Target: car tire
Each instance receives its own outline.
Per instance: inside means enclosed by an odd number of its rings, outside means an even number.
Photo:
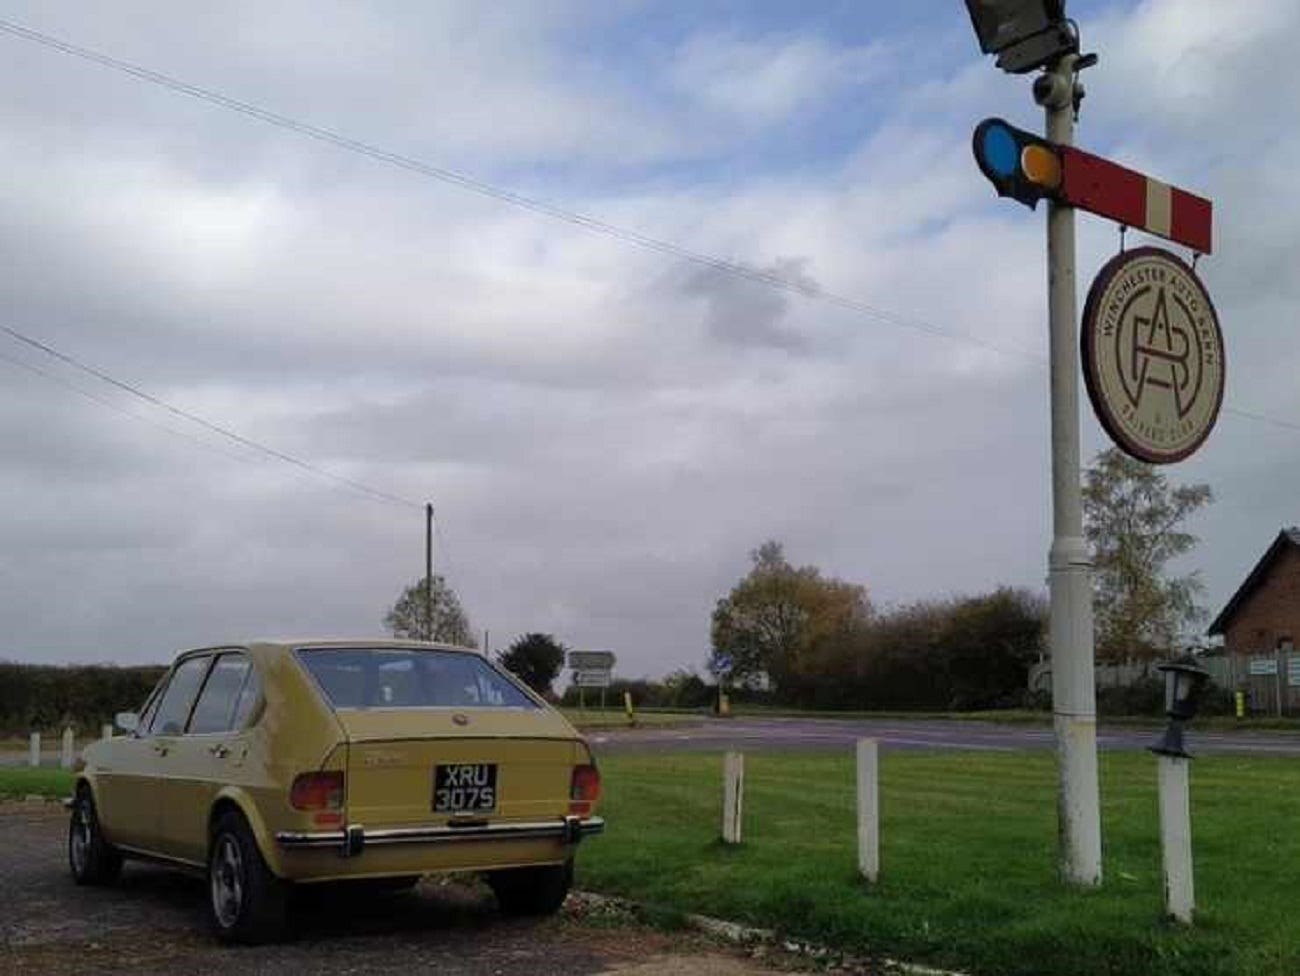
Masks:
[[[508,915],[525,916],[551,915],[558,911],[565,901],[573,880],[573,860],[568,860],[563,864],[505,870],[488,873],[487,882],[495,893],[501,912]]]
[[[212,831],[207,876],[209,921],[217,938],[226,943],[259,944],[276,941],[284,937],[287,919],[288,885],[275,876],[263,859],[252,832],[243,816],[233,811],[222,814]]]
[[[120,875],[123,859],[121,853],[106,840],[101,830],[91,789],[83,784],[77,789],[71,808],[68,838],[68,851],[69,865],[74,882],[79,885],[105,885],[113,883]]]

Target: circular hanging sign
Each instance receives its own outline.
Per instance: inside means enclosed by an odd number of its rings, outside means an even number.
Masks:
[[[1081,339],[1085,381],[1097,418],[1117,445],[1134,457],[1153,464],[1173,463],[1189,456],[1203,443],[1215,424],[1223,398],[1225,371],[1224,344],[1216,313],[1206,289],[1192,268],[1172,253],[1153,247],[1143,247],[1117,254],[1101,270],[1087,293]]]

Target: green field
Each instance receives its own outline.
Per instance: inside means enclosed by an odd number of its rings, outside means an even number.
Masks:
[[[746,756],[745,845],[726,849],[717,842],[721,803],[720,755],[611,756],[602,760],[609,832],[583,848],[578,881],[585,888],[626,896],[665,910],[700,912],[761,926],[865,954],[884,954],[987,974],[1127,974],[1293,976],[1300,971],[1300,762],[1279,759],[1211,757],[1196,760],[1191,772],[1198,915],[1190,931],[1164,920],[1153,756],[1138,753],[1102,754],[1106,884],[1086,893],[1064,890],[1056,876],[1055,765],[1051,754],[888,753],[882,759],[882,879],[874,889],[857,879],[852,755],[751,753]]]
[[[14,799],[34,795],[53,797],[65,797],[71,794],[72,774],[65,770],[56,768],[0,767],[0,798]]]

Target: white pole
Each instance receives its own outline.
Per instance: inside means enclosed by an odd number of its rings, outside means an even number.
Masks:
[[[725,844],[740,844],[742,840],[743,797],[744,787],[744,755],[736,752],[726,752],[724,762],[724,796],[722,838]]]
[[[60,764],[62,768],[69,769],[73,767],[75,745],[74,732],[71,727],[65,727],[62,737]]]
[[[110,740],[113,736],[114,726],[111,724],[104,724],[101,728],[101,736],[103,740]]]
[[[41,735],[38,731],[30,733],[29,748],[29,765],[32,767],[39,767],[41,758]]]
[[[879,873],[879,793],[878,784],[878,742],[874,739],[859,739],[856,744],[859,871],[868,882],[876,883]]]
[[[1065,882],[1082,886],[1100,886],[1102,876],[1099,790],[1097,765],[1093,620],[1089,554],[1083,534],[1080,465],[1078,387],[1079,361],[1075,267],[1074,208],[1049,201],[1047,220],[1053,510],[1053,540],[1049,555],[1050,623],[1054,724],[1057,743],[1059,775],[1058,806],[1061,874]],[[1073,143],[1074,113],[1074,55],[1066,55],[1046,76],[1052,83],[1042,88],[1048,141],[1066,146]]]
[[[1194,908],[1194,894],[1189,795],[1189,760],[1185,758],[1160,755],[1158,759],[1158,783],[1160,828],[1167,914],[1182,924],[1192,924]]]

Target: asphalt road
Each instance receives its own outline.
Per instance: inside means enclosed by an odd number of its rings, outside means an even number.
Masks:
[[[597,753],[686,750],[707,751],[752,748],[797,749],[850,749],[858,738],[876,738],[884,750],[940,749],[991,752],[1054,748],[1055,738],[1049,726],[946,720],[757,718],[710,719],[695,725],[591,732],[587,737]],[[1198,732],[1192,728],[1185,737],[1190,751],[1195,754],[1225,753],[1300,757],[1300,733],[1274,732]],[[1099,748],[1109,750],[1144,749],[1156,740],[1158,729],[1102,728],[1098,734]]]
[[[503,918],[486,888],[472,883],[422,884],[413,892],[365,897],[327,892],[302,900],[294,914],[294,936],[284,944],[255,948],[219,946],[208,934],[203,913],[205,891],[201,878],[129,861],[118,884],[108,888],[77,888],[70,880],[64,858],[66,812],[54,804],[0,804],[0,976],[100,976],[123,973],[139,976],[221,973],[225,976],[301,976],[323,972],[369,976],[434,972],[442,976],[754,976],[771,971],[692,936],[663,933],[605,915],[573,898],[559,917],[540,921]]]

